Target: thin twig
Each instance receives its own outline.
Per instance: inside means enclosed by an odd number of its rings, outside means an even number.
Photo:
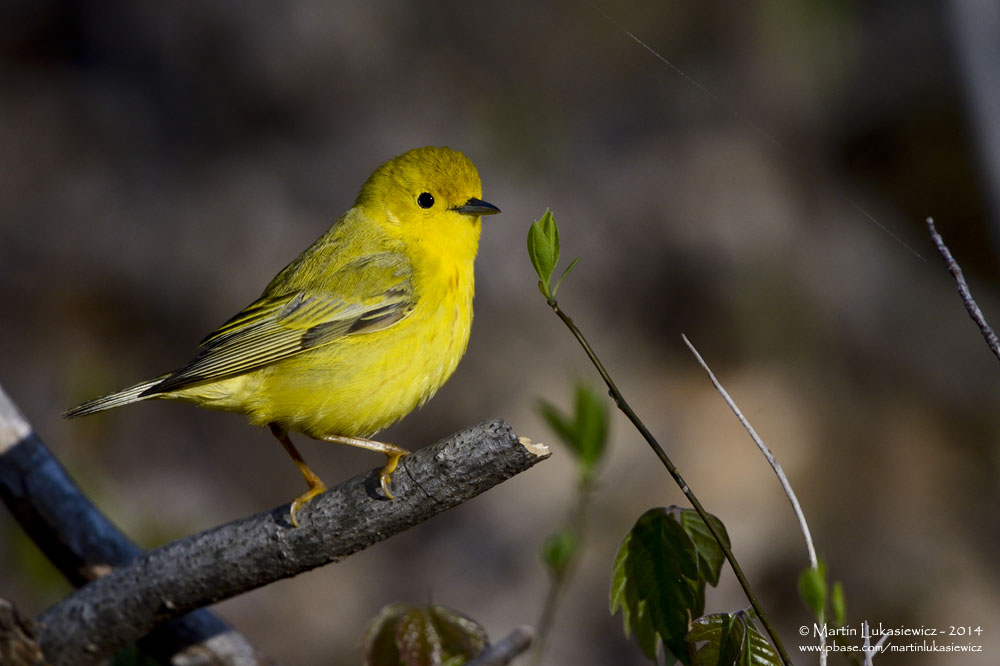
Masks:
[[[528,649],[531,645],[534,638],[534,632],[530,626],[522,626],[516,628],[504,638],[497,642],[488,646],[474,659],[468,662],[465,666],[504,666]]]
[[[682,334],[682,338],[701,366],[705,370],[713,384],[768,462],[777,476],[786,496],[791,504],[804,538],[811,567],[816,568],[818,564],[818,560],[809,528],[800,504],[781,466],[714,374],[703,358],[686,336]]]
[[[590,501],[593,494],[593,477],[587,476],[580,481],[577,490],[577,501],[571,514],[568,528],[575,541],[572,557],[561,572],[552,572],[550,585],[547,592],[540,615],[536,637],[530,664],[534,666],[541,664],[554,623],[557,609],[577,563],[588,531]]]
[[[874,666],[873,662],[876,653],[880,652],[889,637],[890,633],[883,633],[874,646],[871,645],[870,639],[871,635],[870,630],[870,626],[867,621],[863,621],[862,626],[862,632],[864,640],[862,649],[864,654],[864,666]]]
[[[715,528],[706,511],[658,442],[632,409],[581,332],[572,321],[559,307],[555,299],[550,299],[547,303],[573,334],[601,376],[617,406],[637,429],[649,445],[690,502],[723,552],[745,594],[777,651],[782,661],[786,666],[792,663],[777,632],[771,624],[754,594],[745,575],[731,550],[725,543]]]
[[[556,611],[564,589],[565,576],[551,577],[538,622],[538,632],[531,658],[529,662],[531,666],[539,666],[543,658],[554,621]]]
[[[992,328],[986,320],[981,310],[972,296],[960,266],[951,254],[942,237],[937,231],[932,217],[928,217],[926,221],[934,244],[944,260],[956,283],[958,291],[970,316],[979,328],[988,346],[995,356],[1000,360],[1000,341]]]
[[[818,569],[818,560],[811,533],[800,504],[780,464],[749,422],[697,350],[686,336],[682,334],[683,340],[698,362],[708,375],[712,383],[766,459],[775,473],[792,507],[805,541],[810,565],[814,569]],[[823,666],[827,661],[827,653],[825,649],[825,633],[820,633],[820,653],[819,664]],[[819,619],[821,623],[825,620],[821,611]]]

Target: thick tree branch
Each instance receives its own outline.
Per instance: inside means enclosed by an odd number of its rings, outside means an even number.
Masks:
[[[340,559],[414,525],[479,494],[548,457],[547,449],[520,440],[502,420],[484,422],[404,458],[393,477],[394,501],[381,497],[377,470],[351,479],[320,495],[298,514],[301,527],[291,528],[287,505],[187,537],[146,553],[94,581],[45,612],[39,619],[39,641],[53,666],[90,664],[145,634],[157,624],[209,604]]]
[[[143,552],[103,515],[81,492],[0,386],[0,496],[10,511],[44,554],[74,586],[81,586],[132,560]],[[159,627],[139,643],[142,650],[162,663],[183,663],[187,666],[266,666],[276,664],[274,660],[255,649],[244,637],[208,610],[198,610]]]

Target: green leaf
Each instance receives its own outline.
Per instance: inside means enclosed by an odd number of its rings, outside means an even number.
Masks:
[[[595,473],[606,448],[608,436],[608,423],[607,406],[601,397],[584,384],[579,384],[576,389],[574,411],[572,415],[565,414],[553,405],[545,401],[539,401],[539,411],[549,425],[570,450],[578,462],[581,480],[589,480]]]
[[[846,618],[846,601],[843,586],[840,581],[836,581],[833,585],[832,589],[831,600],[832,619],[835,626],[844,626]]]
[[[746,629],[746,625],[739,622],[738,618],[730,616],[724,624],[725,631],[719,643],[720,650],[718,664],[730,664],[744,666],[750,666],[751,662],[750,655],[750,643],[749,634]]]
[[[547,300],[551,301],[554,296],[551,286],[551,277],[559,258],[560,250],[558,228],[551,212],[548,208],[541,218],[533,222],[529,230],[527,238],[527,248],[530,260],[539,277],[539,288]]]
[[[539,413],[547,423],[555,432],[559,438],[575,456],[577,454],[576,445],[576,425],[573,418],[565,414],[552,404],[544,400],[539,400],[538,405]]]
[[[577,548],[577,537],[571,529],[565,528],[546,538],[542,548],[542,560],[552,576],[558,579],[564,576],[575,555]]]
[[[653,508],[644,513],[625,537],[617,553],[613,570],[610,594],[610,607],[612,615],[622,609],[624,629],[627,636],[634,633],[636,640],[647,657],[656,660],[660,641],[673,657],[685,664],[691,663],[685,638],[690,620],[695,610],[704,606],[704,582],[699,579],[698,556],[695,545],[679,523],[671,518],[663,508]]]
[[[827,587],[825,567],[821,560],[816,568],[809,567],[801,573],[798,582],[799,594],[805,604],[818,620],[823,616],[827,601]]]
[[[744,611],[738,611],[734,613],[722,613],[703,616],[693,621],[691,630],[685,639],[693,647],[702,642],[703,644],[694,655],[693,666],[781,666],[780,659],[766,638],[758,630],[753,622],[753,613]]]
[[[369,666],[457,666],[464,663],[481,652],[488,643],[485,631],[474,621],[460,613],[442,606],[412,606],[396,603],[384,607],[369,624],[362,639],[364,650],[364,665]]]
[[[692,509],[671,506],[668,511],[678,520],[696,547],[700,574],[705,581],[714,587],[718,584],[722,568],[725,563],[725,553],[697,512]],[[732,547],[724,524],[716,517],[709,513],[709,519],[713,527],[727,548]]]

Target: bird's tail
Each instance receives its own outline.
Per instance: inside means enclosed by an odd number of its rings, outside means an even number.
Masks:
[[[73,418],[87,415],[151,398],[157,394],[150,394],[142,395],[149,389],[162,381],[163,377],[158,378],[140,383],[112,394],[90,400],[67,411],[62,416],[66,418]]]

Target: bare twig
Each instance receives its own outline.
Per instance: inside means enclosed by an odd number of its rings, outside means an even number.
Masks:
[[[89,501],[50,452],[23,415],[0,386],[0,497],[28,535],[46,556],[74,586],[79,587],[140,555],[144,551],[134,544]],[[140,650],[164,663],[182,663],[192,666],[264,666],[277,664],[274,660],[256,649],[239,633],[208,610],[197,610],[158,628],[140,642]]]
[[[386,501],[379,490],[378,469],[351,479],[320,495],[299,513],[301,528],[290,527],[287,505],[187,537],[146,553],[86,586],[44,613],[39,619],[41,626],[39,641],[53,666],[86,666],[141,636],[157,624],[184,613],[343,558],[471,498],[548,457],[548,449],[519,440],[502,420],[483,422],[404,458],[393,478],[394,501]]]
[[[705,370],[713,384],[773,469],[793,509],[804,537],[810,564],[815,569],[818,565],[818,560],[809,528],[800,504],[782,468],[772,453],[762,440],[728,393],[718,380],[703,358],[686,336],[682,334],[682,338],[701,366]]]
[[[715,387],[764,456],[777,476],[782,487],[792,507],[805,541],[810,565],[814,569],[818,568],[818,560],[811,533],[800,504],[780,464],[749,422],[697,350],[686,336],[682,334],[682,338],[701,366],[706,372]],[[827,662],[826,641],[825,634],[820,633],[820,643],[819,662],[821,666]],[[820,617],[821,623],[824,618]]]
[[[465,666],[504,666],[529,648],[534,638],[534,632],[530,626],[522,626],[516,628],[504,638],[486,648],[474,659],[468,662]]]
[[[1000,360],[1000,342],[996,334],[986,320],[981,310],[972,296],[961,269],[945,244],[942,237],[937,231],[932,217],[928,217],[926,221],[934,244],[944,260],[956,283],[958,291],[970,316],[979,328],[988,346],[995,356]]]
[[[863,621],[862,626],[863,644],[862,648],[864,656],[864,666],[873,666],[874,658],[877,653],[881,652],[890,635],[889,633],[883,633],[873,647],[870,640],[871,636],[869,622]]]

